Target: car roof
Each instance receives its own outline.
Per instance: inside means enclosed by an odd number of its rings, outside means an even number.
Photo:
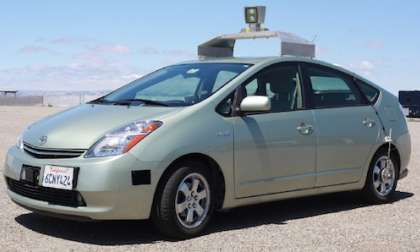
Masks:
[[[311,58],[307,57],[289,56],[273,56],[269,57],[229,57],[225,58],[221,57],[213,58],[206,58],[195,60],[185,61],[178,64],[210,63],[229,63],[250,64],[263,64],[281,62],[293,61],[314,63],[327,66],[335,68],[340,66],[335,64],[331,64],[326,62]]]
[[[181,64],[185,64],[192,63],[190,64],[199,63],[229,63],[250,64],[255,64],[271,60],[281,58],[279,57],[219,57],[215,58],[206,58],[181,62]]]
[[[270,57],[230,57],[204,58],[196,60],[185,61],[177,64],[184,64],[207,63],[225,63],[248,64],[256,65],[259,64],[271,64],[283,62],[304,62],[311,63],[324,66],[335,69],[339,71],[343,72],[363,81],[377,88],[382,89],[380,86],[357,74],[347,69],[346,69],[339,65],[330,63],[320,60],[312,58],[307,57],[289,56],[272,56]]]

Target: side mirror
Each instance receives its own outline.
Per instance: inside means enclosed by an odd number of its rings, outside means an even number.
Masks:
[[[242,101],[240,105],[240,111],[243,112],[269,112],[271,109],[271,103],[270,99],[266,96],[246,96]]]

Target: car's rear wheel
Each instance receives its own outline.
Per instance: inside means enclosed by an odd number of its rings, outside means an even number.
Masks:
[[[190,161],[192,162],[185,162],[178,166],[175,170],[166,180],[166,182],[159,191],[156,199],[152,219],[155,225],[159,231],[168,236],[181,239],[193,237],[199,235],[206,227],[213,211],[213,195],[212,190],[213,184],[208,170],[199,162]]]
[[[395,155],[393,153],[389,159],[387,151],[388,150],[384,149],[377,152],[374,157],[370,165],[370,167],[363,192],[364,197],[371,203],[385,203],[391,200],[397,186],[399,168],[398,165],[398,161]]]

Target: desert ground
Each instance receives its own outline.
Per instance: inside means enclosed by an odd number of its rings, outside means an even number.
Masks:
[[[343,193],[291,200],[241,208],[218,214],[214,217],[207,234],[197,238],[181,241],[168,240],[156,232],[148,221],[120,221],[80,223],[40,216],[23,209],[10,201],[6,193],[6,186],[4,180],[0,179],[0,237],[1,251],[140,251],[144,250],[157,251],[230,251],[277,250],[296,251],[420,251],[420,170],[420,121],[410,121],[409,126],[412,138],[412,152],[409,176],[400,181],[394,201],[390,204],[378,205],[367,205],[360,200],[357,193]],[[42,117],[61,110],[56,108],[42,107],[12,107],[0,106],[0,163],[3,163],[8,148],[15,144],[17,136],[30,123]]]

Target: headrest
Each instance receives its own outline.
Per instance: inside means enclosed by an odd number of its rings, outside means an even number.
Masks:
[[[291,73],[290,72],[290,71],[286,72],[286,70],[284,73],[280,73],[280,75],[278,72],[267,75],[264,81],[264,83],[270,83],[270,91],[276,94],[285,94],[285,93],[289,94],[296,86],[296,79],[295,81],[296,76]]]

